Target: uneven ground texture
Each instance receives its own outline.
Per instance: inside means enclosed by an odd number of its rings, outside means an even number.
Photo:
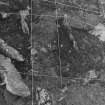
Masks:
[[[28,72],[31,71],[32,68],[31,63],[31,52],[30,48],[31,44],[30,38],[30,34],[27,34],[22,31],[21,26],[19,12],[21,10],[25,10],[27,6],[31,5],[30,4],[28,0],[0,0],[0,39],[4,40],[7,45],[12,47],[14,48],[23,56],[24,60],[25,61],[17,61],[15,58],[14,60],[11,56],[10,58],[12,62],[12,63],[20,73],[23,79],[26,83],[28,85],[29,85],[28,81],[30,81],[30,85],[31,83],[31,78],[27,80],[26,80]],[[12,94],[6,90],[5,86],[0,86],[0,105],[26,105],[29,103],[27,102],[32,100],[31,98],[26,101],[27,100],[21,97],[16,96]],[[0,54],[7,56],[5,52],[2,51],[2,49],[0,49]],[[5,18],[2,17],[2,13],[5,13],[9,15]],[[30,27],[30,18],[26,20]],[[30,86],[29,86],[31,90],[31,84]],[[3,2],[4,4],[1,3]],[[31,105],[31,102],[30,103]]]
[[[34,75],[35,86],[34,89],[35,90],[39,87],[43,89],[44,87],[49,94],[52,100],[52,105],[104,105],[105,103],[105,96],[104,98],[105,90],[105,81],[104,77],[105,69],[105,46],[104,48],[105,42],[101,41],[99,37],[91,34],[88,32],[91,30],[99,23],[104,24],[104,18],[102,15],[102,6],[100,1],[94,0],[56,0],[56,4],[54,0],[33,0],[32,13],[33,13],[32,22],[32,55]],[[89,82],[85,83],[87,81],[85,81],[88,76],[88,72],[92,70],[95,71],[97,76],[96,78]],[[35,105],[42,105],[38,104],[38,100],[34,96],[35,100],[34,101]],[[35,91],[35,93],[34,95],[38,93]],[[47,105],[47,103],[42,104],[45,105]]]
[[[0,55],[4,56],[9,58],[16,69],[20,74],[24,82],[30,89],[31,95],[27,97],[17,96],[19,95],[14,95],[7,90],[5,85],[0,85],[0,105],[105,105],[105,44],[105,34],[104,36],[105,30],[105,16],[104,12],[105,4],[100,0],[41,0],[0,0],[0,39],[4,40],[7,45],[12,47],[16,49],[23,57],[25,61],[18,61],[7,54],[3,51],[0,46]],[[25,20],[26,24],[23,22],[27,32],[27,25],[29,29],[29,33],[23,32],[20,14],[19,16],[19,11],[28,9],[30,13]],[[2,81],[3,75],[0,74],[0,84]],[[2,70],[2,65],[0,65],[0,69]],[[103,37],[102,41],[100,37]],[[7,16],[5,19],[5,14]]]

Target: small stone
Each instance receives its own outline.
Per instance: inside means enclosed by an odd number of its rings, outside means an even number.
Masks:
[[[48,52],[46,48],[44,47],[43,46],[40,50],[43,52],[47,53]]]
[[[35,55],[39,52],[34,48],[32,48],[31,51],[31,55]]]

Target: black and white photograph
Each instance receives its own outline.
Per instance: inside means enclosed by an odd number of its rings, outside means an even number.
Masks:
[[[31,93],[32,91],[32,78],[31,74],[32,69],[31,56],[31,17],[30,13],[31,9],[31,2],[28,0],[0,0],[0,105],[31,105],[32,103]]]
[[[0,0],[0,105],[105,105],[105,0]]]
[[[105,0],[32,0],[32,49],[31,49],[33,73],[33,82],[34,86],[33,91],[33,101],[34,105],[105,105]]]

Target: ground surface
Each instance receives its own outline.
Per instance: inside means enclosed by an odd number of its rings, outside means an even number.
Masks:
[[[17,60],[10,57],[12,61],[12,63],[20,73],[24,81],[26,81],[28,71],[30,71],[32,67],[31,64],[31,52],[30,48],[31,44],[30,39],[30,34],[27,34],[23,32],[21,28],[20,17],[18,12],[21,10],[27,9],[25,8],[30,5],[29,1],[27,0],[14,0],[1,0],[0,3],[0,39],[4,40],[6,44],[14,48],[23,56],[24,60],[23,62]],[[5,86],[0,86],[0,105],[25,105],[29,103],[24,99],[24,98],[16,96],[12,94],[6,90]],[[7,18],[3,18],[1,13],[3,12],[8,14]],[[0,49],[0,53],[4,55],[5,56],[7,56],[6,53],[1,50]],[[6,4],[2,5],[2,3],[3,2]],[[30,19],[26,21],[29,22],[30,20]],[[27,81],[26,84],[28,83]],[[31,89],[31,86],[30,87]]]
[[[46,89],[51,96],[53,101],[52,100],[52,105],[104,105],[105,103],[105,98],[104,96],[105,92],[104,88],[105,84],[104,79],[105,63],[103,57],[104,59],[105,53],[105,48],[104,46],[105,42],[100,40],[99,38],[95,36],[90,34],[89,31],[94,28],[94,26],[98,24],[99,23],[104,23],[104,18],[102,17],[100,12],[102,8],[100,7],[100,3],[95,0],[88,1],[84,0],[56,0],[56,4],[54,0],[37,0],[35,1],[33,0],[33,4],[32,13],[33,13],[32,40],[33,50],[32,48],[33,65],[33,69],[35,73],[34,76],[35,86],[35,90],[38,87]],[[97,74],[97,78],[85,84],[84,79],[89,71],[91,71],[91,70],[95,71]],[[64,17],[66,16],[70,17],[67,21]],[[39,104],[38,103],[37,100],[35,105]],[[74,45],[74,39],[76,43]],[[44,105],[46,105],[45,102]]]
[[[101,26],[104,26],[105,19],[102,10],[102,6],[104,7],[104,3],[103,6],[100,1],[94,0],[50,0],[0,0],[0,39],[4,40],[8,45],[16,49],[23,57],[25,61],[19,61],[13,58],[3,51],[0,46],[0,54],[11,59],[12,63],[20,74],[24,82],[30,89],[31,95],[27,97],[17,96],[19,95],[14,95],[7,90],[5,85],[0,86],[0,105],[105,105],[105,47],[104,34],[103,36],[103,40],[100,40],[100,35],[98,36],[93,35],[91,32],[97,24],[101,23]],[[30,7],[29,14],[25,20],[29,29],[29,33],[23,32],[20,20],[21,20],[19,13],[19,11],[28,9],[26,7]],[[10,14],[4,19],[2,13]],[[2,82],[2,76],[0,73],[0,82]],[[0,64],[0,70],[2,67]],[[105,31],[102,32],[105,33]]]

